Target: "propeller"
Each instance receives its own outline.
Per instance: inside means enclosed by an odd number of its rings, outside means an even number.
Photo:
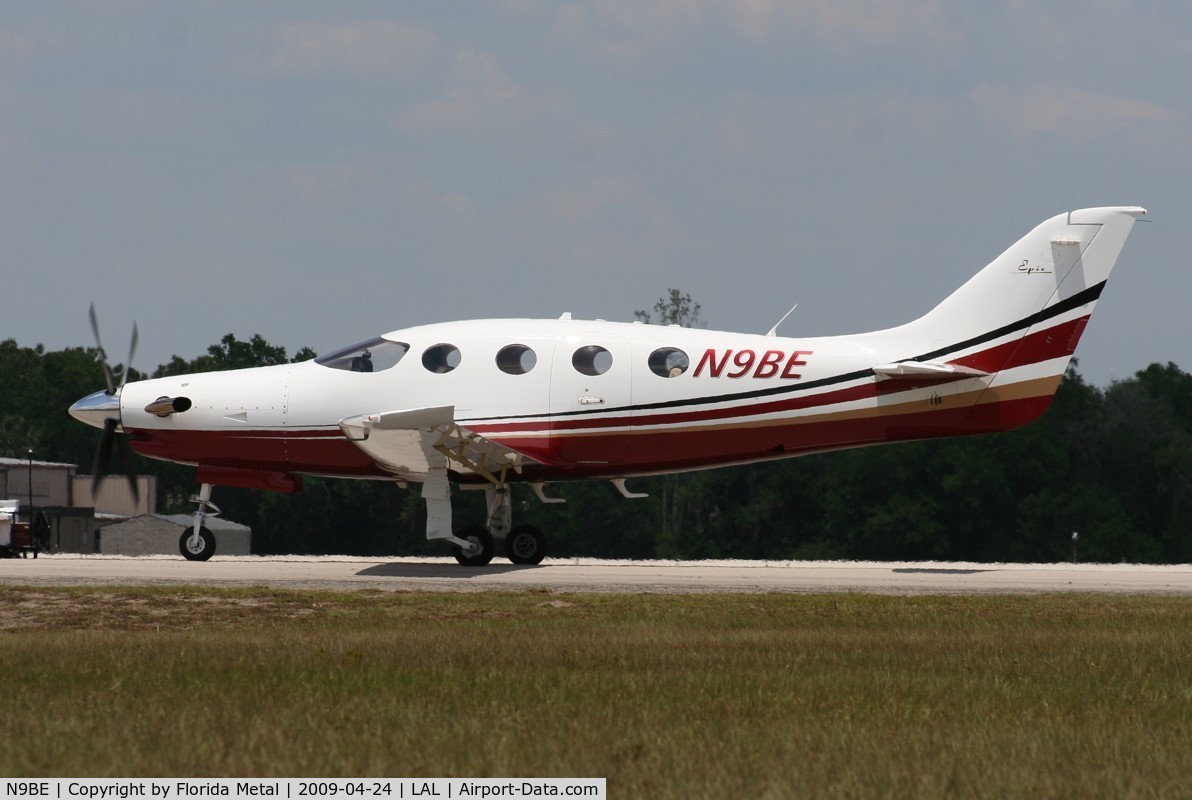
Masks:
[[[97,314],[94,303],[90,303],[89,316],[92,331],[96,342],[98,354],[104,373],[108,395],[116,394],[117,388],[122,388],[127,381],[139,339],[139,333],[136,323],[133,324],[128,358],[124,365],[119,387],[114,388],[111,371],[106,352],[102,344]]]
[[[118,459],[118,463],[127,479],[134,502],[139,502],[139,486],[135,455],[120,427],[121,422],[118,401],[120,393],[128,380],[139,337],[137,326],[133,325],[128,358],[123,367],[119,385],[114,387],[111,368],[101,338],[99,325],[94,303],[89,307],[89,317],[106,383],[106,394],[117,399],[114,410],[116,416],[109,416],[104,419],[101,437],[92,466],[92,496],[98,493],[105,477],[111,470],[114,454]]]

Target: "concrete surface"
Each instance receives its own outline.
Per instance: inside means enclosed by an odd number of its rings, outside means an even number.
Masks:
[[[895,594],[976,594],[1062,592],[1192,595],[1192,565],[998,564],[919,562],[612,561],[593,559],[549,559],[538,567],[521,567],[498,561],[484,568],[464,568],[447,558],[261,557],[217,556],[208,562],[187,562],[179,556],[132,557],[60,554],[37,558],[0,560],[0,585],[137,585],[270,586],[296,588],[456,591],[521,591],[534,589],[566,592],[679,593],[708,592],[829,592],[850,591]]]

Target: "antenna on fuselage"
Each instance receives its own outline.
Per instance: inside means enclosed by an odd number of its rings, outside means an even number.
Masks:
[[[766,336],[772,337],[776,337],[779,326],[790,316],[797,307],[798,303],[794,304],[790,310],[784,314],[782,318],[766,333]]]

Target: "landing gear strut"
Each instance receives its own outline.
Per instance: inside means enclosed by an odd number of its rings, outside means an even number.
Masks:
[[[520,565],[537,565],[545,558],[547,551],[546,536],[538,529],[529,525],[511,526],[512,516],[510,485],[501,483],[491,483],[484,486],[487,506],[487,526],[474,525],[462,528],[450,539],[456,560],[463,566],[483,566],[490,563],[495,554],[495,539],[505,539],[505,554],[512,563]]]
[[[496,443],[460,427],[454,422],[454,407],[437,407],[408,412],[395,412],[346,420],[341,426],[349,437],[371,455],[383,460],[389,451],[386,437],[398,431],[406,431],[400,442],[393,442],[392,447],[410,447],[409,433],[416,431],[426,466],[421,493],[426,506],[426,540],[443,540],[452,546],[455,558],[463,566],[480,566],[489,564],[495,552],[494,540],[506,540],[505,552],[514,564],[539,564],[547,553],[546,536],[528,525],[513,529],[508,475],[522,472],[522,456]],[[452,482],[449,466],[461,468],[456,479],[468,475],[485,481],[459,484],[464,489],[485,489],[487,517],[485,524],[453,530],[451,503]],[[562,498],[546,498],[540,484],[530,484],[542,502],[562,502]]]
[[[180,553],[189,561],[207,561],[214,555],[216,548],[216,541],[212,533],[204,525],[206,518],[219,515],[220,511],[210,500],[213,484],[201,484],[199,495],[191,499],[199,505],[194,515],[194,524],[192,529],[183,532],[179,541]]]

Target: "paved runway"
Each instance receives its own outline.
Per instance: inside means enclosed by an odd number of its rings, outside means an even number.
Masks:
[[[852,591],[891,594],[976,594],[1062,592],[1192,595],[1192,565],[994,564],[921,562],[614,561],[593,559],[549,559],[537,568],[495,563],[485,568],[464,568],[450,559],[410,558],[376,559],[344,557],[217,557],[206,563],[188,562],[177,556],[141,557],[58,555],[37,558],[0,560],[0,585],[137,585],[268,586],[298,588],[453,591],[527,591],[657,593],[738,592],[784,592],[807,593]]]

